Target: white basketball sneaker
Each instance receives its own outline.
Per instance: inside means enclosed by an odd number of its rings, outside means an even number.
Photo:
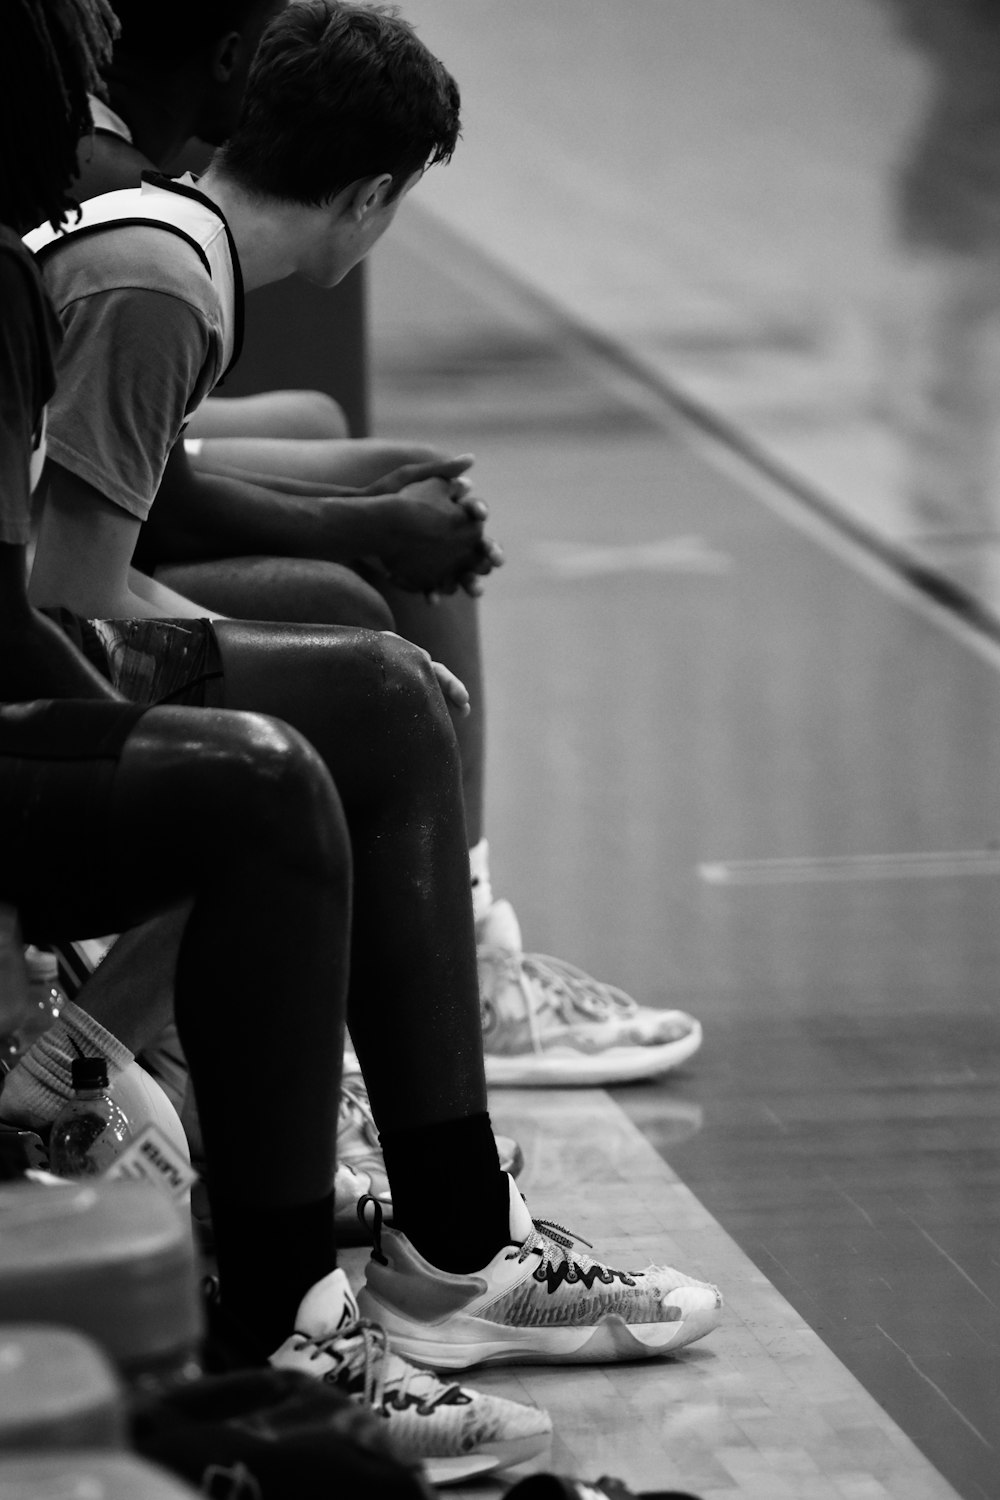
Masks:
[[[383,1325],[395,1349],[417,1363],[447,1370],[502,1363],[596,1363],[672,1354],[711,1332],[721,1320],[722,1298],[717,1288],[668,1267],[652,1266],[637,1272],[618,1271],[574,1250],[570,1233],[545,1221],[534,1221],[510,1178],[510,1242],[480,1271],[465,1275],[445,1273],[430,1265],[401,1233],[383,1228],[375,1205],[375,1246],[358,1300],[362,1312]]]
[[[477,954],[486,1079],[492,1086],[600,1086],[657,1077],[687,1061],[702,1045],[701,1023],[685,1012],[642,1006],[619,989],[596,980],[563,960],[509,946],[504,938],[519,932],[503,911],[509,904],[499,900],[478,929]]]
[[[429,1371],[416,1368],[390,1349],[383,1329],[361,1317],[344,1271],[337,1269],[314,1286],[305,1296],[297,1314],[295,1331],[269,1359],[273,1367],[301,1371],[334,1387],[386,1420],[388,1436],[400,1459],[422,1461],[433,1484],[455,1482],[521,1462],[547,1449],[553,1427],[546,1411],[442,1381]]]

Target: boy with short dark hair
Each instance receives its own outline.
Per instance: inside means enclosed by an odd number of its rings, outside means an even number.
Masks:
[[[467,460],[382,440],[290,441],[267,435],[278,392],[261,397],[224,402],[227,423],[242,409],[243,436],[212,437],[217,397],[200,404],[167,461],[150,520],[140,534],[135,564],[187,599],[238,618],[392,627],[451,668],[469,688],[470,710],[456,725],[461,755],[488,1078],[497,1084],[590,1084],[656,1076],[688,1059],[700,1045],[701,1027],[682,1010],[651,1010],[563,962],[525,952],[511,903],[493,898],[484,812],[484,687],[477,604],[461,588],[431,606],[418,588],[433,586],[452,565],[445,514],[431,515],[391,494],[403,477],[438,474],[481,531],[484,508],[460,491]],[[142,166],[167,161],[193,131],[219,141],[234,128],[248,64],[268,17],[281,16],[275,43],[268,32],[248,108],[220,161],[257,196],[308,198],[331,188],[340,159],[355,174],[384,151],[395,153],[400,182],[426,162],[448,159],[457,137],[458,90],[417,53],[399,49],[397,61],[416,68],[405,95],[392,96],[391,71],[366,72],[364,60],[390,22],[371,9],[338,65],[351,109],[328,97],[322,45],[314,47],[306,11],[285,12],[281,0],[217,0],[168,6],[151,0],[119,0],[124,29],[108,77],[113,116],[99,106],[97,135],[81,149],[83,192],[138,183]],[[438,140],[412,112],[427,83],[444,114],[444,136]],[[496,555],[482,540],[462,585],[474,593]],[[275,79],[281,92],[280,109],[267,94]]]

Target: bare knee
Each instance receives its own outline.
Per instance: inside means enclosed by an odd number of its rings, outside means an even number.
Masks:
[[[394,631],[395,621],[389,604],[377,590],[356,574],[344,569],[346,580],[342,580],[339,595],[335,600],[336,615],[331,615],[331,623],[341,623],[376,632]],[[310,619],[321,620],[326,616],[310,615]]]
[[[289,393],[295,400],[296,424],[295,437],[306,439],[343,439],[351,437],[345,413],[337,401],[327,393],[315,390],[303,390]]]
[[[456,744],[451,718],[427,653],[391,632],[377,637],[384,709],[392,729],[406,749],[408,760],[415,764],[429,748],[437,758],[452,751]]]
[[[328,882],[344,883],[349,869],[349,841],[341,803],[326,766],[308,740],[294,728],[280,720],[258,713],[200,710],[211,722],[199,759],[203,772],[208,816],[214,809],[222,822],[228,825],[233,857],[274,857],[287,866]]]

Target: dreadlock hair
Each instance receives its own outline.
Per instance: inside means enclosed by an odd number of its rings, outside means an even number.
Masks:
[[[47,220],[55,225],[77,205],[69,193],[76,172],[77,141],[90,126],[88,92],[101,92],[100,70],[109,58],[118,23],[106,0],[8,0],[4,8],[4,42],[0,52],[0,222],[25,230]]]
[[[456,82],[393,7],[342,3],[338,0],[297,0],[268,25],[254,57],[238,123],[219,159],[225,171],[249,192],[314,207],[329,202],[344,188],[361,179],[387,172],[393,178],[389,200],[399,194],[408,178],[430,164],[449,161],[458,139],[460,98]]]

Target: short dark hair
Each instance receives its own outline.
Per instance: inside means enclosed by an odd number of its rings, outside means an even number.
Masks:
[[[240,32],[267,0],[114,0],[114,10],[121,24],[121,34],[115,46],[115,54],[136,59],[146,65],[172,66],[196,56],[220,38],[233,31]]]
[[[393,7],[342,3],[338,0],[297,0],[266,29],[251,68],[239,121],[220,157],[226,171],[249,192],[309,205],[326,203],[354,181],[388,172],[393,180],[389,198],[396,196],[411,176],[428,165],[450,159],[458,139],[460,98],[456,82]]]
[[[3,13],[3,44],[0,48],[0,221],[22,231],[46,221],[56,224],[77,205],[69,189],[77,174],[77,145],[82,134],[90,128],[88,93],[101,90],[100,72],[109,55],[118,24],[105,0],[8,0]]]

